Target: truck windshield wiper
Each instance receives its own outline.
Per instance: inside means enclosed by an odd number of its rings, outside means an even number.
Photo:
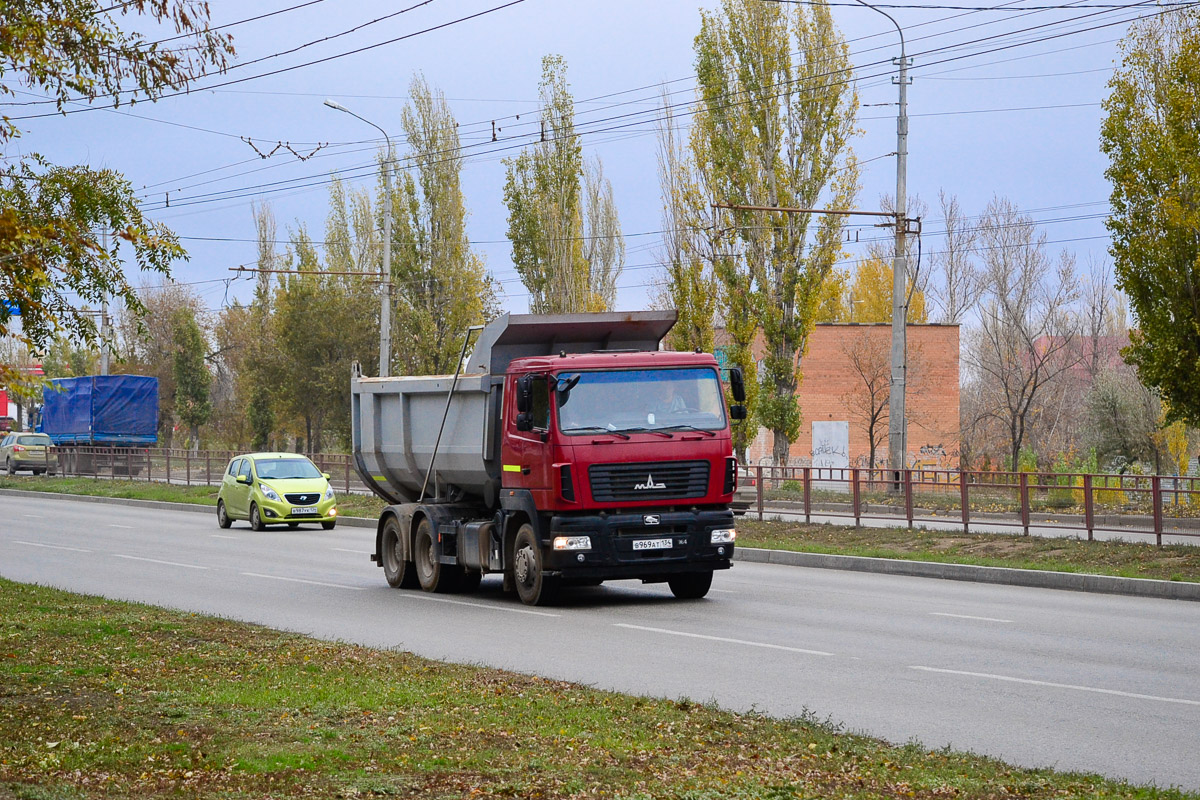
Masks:
[[[627,427],[619,430],[622,432],[629,433],[640,432],[652,433],[661,435],[667,438],[674,438],[673,434],[661,429],[653,429],[642,427]]]
[[[712,437],[716,435],[714,431],[702,428],[689,424],[674,424],[676,425],[667,426],[668,429],[675,430],[688,430],[698,432],[706,435]]]
[[[629,439],[631,437],[619,430],[613,430],[600,426],[583,426],[585,427],[564,428],[559,431],[565,434],[592,432],[610,434],[618,436],[624,439]]]

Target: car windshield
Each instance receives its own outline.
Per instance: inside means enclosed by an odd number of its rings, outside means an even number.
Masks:
[[[52,442],[49,435],[27,435],[17,437],[16,442],[18,444],[28,446],[51,446]]]
[[[304,478],[320,478],[322,474],[309,459],[301,458],[292,459],[264,459],[254,461],[259,479],[274,479],[278,480]]]
[[[593,435],[600,432],[628,432],[690,430],[715,431],[725,429],[726,422],[721,385],[716,372],[710,368],[679,368],[596,372],[564,373],[557,375],[556,394],[559,430],[566,435]]]

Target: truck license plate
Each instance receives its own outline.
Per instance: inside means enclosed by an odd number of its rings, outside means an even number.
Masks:
[[[667,539],[654,539],[634,540],[632,544],[632,549],[636,551],[645,550],[672,549],[673,543],[673,539],[665,538]]]
[[[317,508],[313,507],[293,507],[291,510],[291,516],[313,515],[317,515]]]

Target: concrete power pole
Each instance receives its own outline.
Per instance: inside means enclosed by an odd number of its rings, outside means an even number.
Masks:
[[[105,376],[109,375],[109,354],[108,331],[109,324],[107,296],[105,294],[102,304],[100,320],[100,375]],[[107,253],[108,245],[108,232],[107,227],[102,231],[102,249]]]
[[[902,32],[897,24],[901,39],[901,54],[899,60],[899,109],[897,121],[897,183],[895,203],[895,243],[893,284],[891,363],[891,375],[889,401],[889,468],[894,472],[893,479],[899,483],[899,472],[906,467],[907,444],[906,405],[906,328],[908,307],[906,241],[907,227],[907,151],[908,129],[907,102],[908,65]]]

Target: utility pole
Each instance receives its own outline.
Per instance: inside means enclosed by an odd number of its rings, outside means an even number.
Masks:
[[[390,325],[391,309],[390,294],[392,289],[390,268],[391,256],[392,194],[392,172],[394,164],[393,146],[390,138],[384,129],[331,99],[325,99],[324,105],[349,114],[380,131],[387,142],[387,155],[384,168],[385,190],[382,273],[381,278],[380,333],[380,356],[379,377],[390,377],[391,342]]]
[[[895,26],[900,38],[900,57],[892,62],[899,65],[899,77],[892,80],[899,85],[899,107],[897,121],[897,171],[895,207],[895,247],[893,267],[893,287],[890,389],[889,398],[889,468],[893,473],[893,489],[898,489],[901,481],[901,472],[906,466],[907,443],[906,418],[906,366],[907,274],[906,241],[908,223],[907,214],[907,155],[908,123],[907,108],[908,62],[903,32],[900,25],[891,15],[863,0],[855,0],[860,4],[883,15]]]
[[[109,375],[109,354],[108,331],[109,323],[107,294],[103,297],[100,321],[100,349],[100,375],[105,376]],[[106,226],[102,232],[102,248],[106,254],[108,250],[108,230]]]

